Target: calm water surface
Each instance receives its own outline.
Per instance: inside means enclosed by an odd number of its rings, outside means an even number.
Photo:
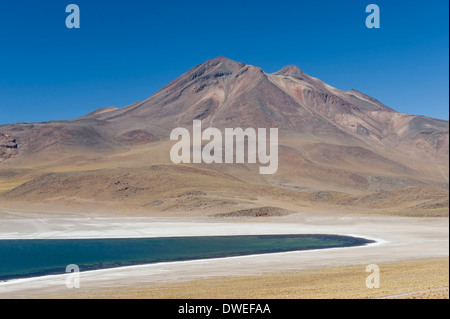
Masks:
[[[331,235],[252,235],[248,236],[208,236],[186,237],[152,238],[102,239],[42,239],[20,240],[0,240],[0,280],[16,278],[65,273],[66,266],[70,264],[77,264],[81,271],[151,263],[212,258],[291,251],[356,246],[363,245],[373,242],[365,239],[345,236]]]

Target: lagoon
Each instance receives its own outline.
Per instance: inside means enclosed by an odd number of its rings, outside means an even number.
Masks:
[[[98,239],[28,239],[0,240],[0,280],[4,280],[55,274],[64,274],[68,264],[76,264],[83,271],[153,263],[227,257],[318,249],[359,246],[369,244],[372,240],[348,236],[313,234],[295,235],[267,235],[221,236],[166,237],[162,238],[120,238]]]

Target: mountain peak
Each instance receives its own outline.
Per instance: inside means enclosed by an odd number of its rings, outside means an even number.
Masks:
[[[287,65],[277,72],[273,74],[277,75],[281,75],[290,76],[304,80],[307,75],[298,67],[295,65]]]
[[[240,69],[246,65],[245,63],[237,62],[228,58],[224,56],[218,56],[218,57],[208,60],[197,67],[198,68],[205,68],[207,72],[208,72],[214,69],[215,70],[219,72],[228,73],[232,73],[236,72]]]
[[[235,61],[230,59],[224,56],[218,56],[218,57],[205,61],[208,62],[237,62]]]

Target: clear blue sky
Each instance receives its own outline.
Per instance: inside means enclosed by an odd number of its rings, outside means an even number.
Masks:
[[[294,1],[252,1],[244,0],[210,1],[76,0],[64,0],[21,1],[0,1],[0,123],[30,122],[76,118],[100,107],[113,106],[122,107],[150,96],[166,84],[194,66],[220,55],[260,67],[267,72],[274,72],[289,64],[295,64],[305,72],[343,90],[354,88],[372,96],[389,106],[401,112],[424,115],[448,120],[449,86],[449,4],[446,0],[408,1],[387,0],[349,1],[298,0]],[[365,6],[371,3],[379,4],[381,14],[381,29],[367,29],[365,25]],[[81,12],[81,29],[67,29],[65,7],[71,3],[79,4]]]

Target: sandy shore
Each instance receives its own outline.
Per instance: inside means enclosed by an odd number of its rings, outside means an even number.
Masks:
[[[218,219],[208,218],[182,219],[178,218],[101,216],[85,215],[81,216],[58,214],[32,216],[28,214],[4,212],[0,216],[0,239],[29,238],[96,238],[231,235],[260,234],[331,234],[350,235],[369,238],[377,240],[377,244],[360,247],[269,254],[191,261],[152,264],[84,272],[81,273],[81,287],[76,293],[87,293],[107,288],[127,288],[151,284],[162,284],[225,276],[252,276],[256,275],[368,264],[445,257],[449,256],[449,218],[410,218],[379,216],[365,217],[342,217],[305,214],[294,214],[282,217],[262,219]],[[7,281],[0,284],[0,298],[32,298],[71,293],[65,285],[66,274],[58,275]]]

